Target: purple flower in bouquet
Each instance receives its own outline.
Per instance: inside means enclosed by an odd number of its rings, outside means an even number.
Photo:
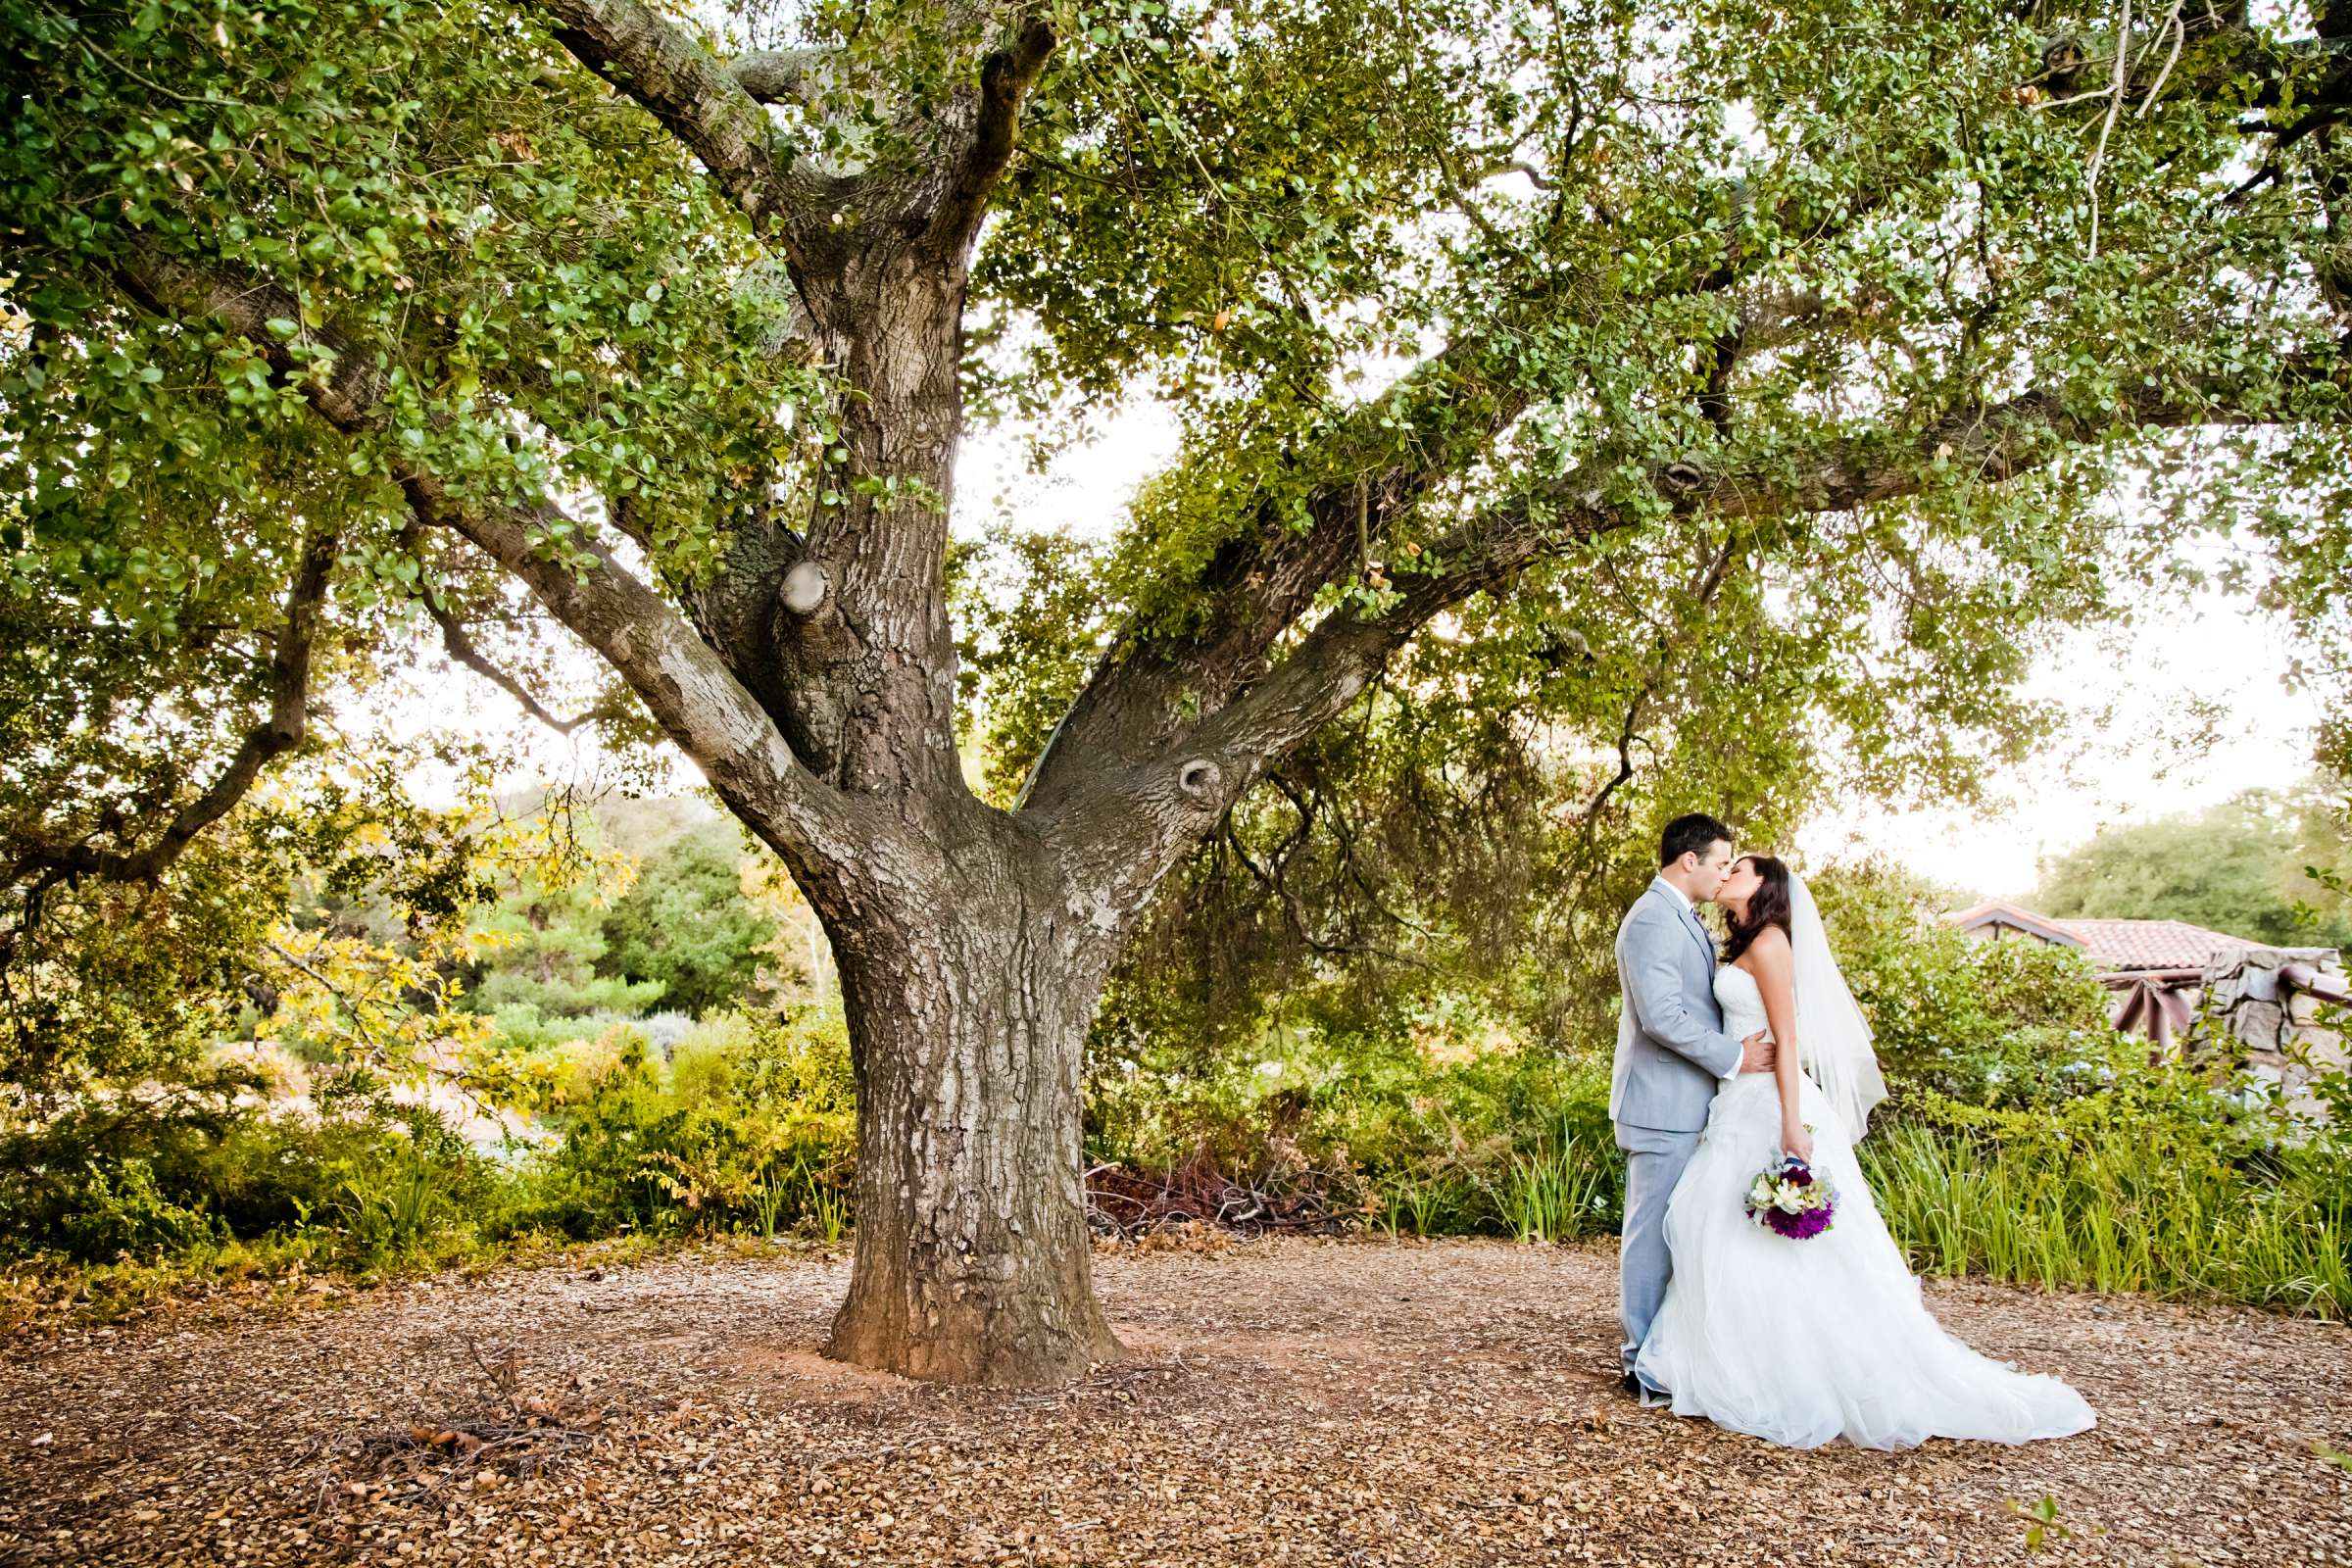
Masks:
[[[1784,1237],[1794,1240],[1808,1239],[1828,1229],[1833,1222],[1834,1212],[1831,1208],[1806,1209],[1792,1215],[1774,1207],[1765,1211],[1761,1219],[1767,1228]]]
[[[1826,1178],[1818,1177],[1802,1159],[1788,1156],[1757,1174],[1745,1195],[1745,1212],[1759,1225],[1790,1240],[1810,1239],[1829,1229],[1834,1221],[1837,1203],[1836,1189]]]

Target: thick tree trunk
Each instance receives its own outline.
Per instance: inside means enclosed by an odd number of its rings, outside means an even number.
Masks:
[[[859,1142],[854,1270],[827,1350],[839,1358],[927,1379],[999,1384],[1060,1382],[1119,1349],[1093,1297],[1080,1159],[1081,1054],[1108,957],[1107,934],[1084,924],[1032,841],[1006,819],[995,818],[888,919],[834,934],[858,1074]]]

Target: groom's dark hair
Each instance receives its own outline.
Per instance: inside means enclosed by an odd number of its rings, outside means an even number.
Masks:
[[[1703,858],[1711,845],[1718,841],[1733,843],[1732,830],[1717,818],[1703,813],[1690,813],[1677,817],[1666,826],[1661,839],[1660,867],[1673,865],[1686,854],[1696,854]]]

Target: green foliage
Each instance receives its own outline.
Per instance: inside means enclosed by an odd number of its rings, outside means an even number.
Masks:
[[[515,1003],[500,1008],[490,1016],[491,1027],[502,1050],[520,1057],[555,1059],[575,1044],[606,1039],[617,1031],[642,1031],[642,1019],[613,1012],[592,1011],[574,1014],[548,1014],[531,1003]]]
[[[767,470],[791,442],[775,416],[808,377],[763,353],[784,307],[690,175],[664,195],[653,187],[685,168],[584,74],[564,74],[505,9],[265,2],[228,12],[210,4],[0,8],[10,47],[0,179],[12,256],[0,292],[0,829],[10,866],[0,910],[21,933],[5,953],[11,1076],[185,1058],[231,1009],[239,980],[290,987],[259,955],[297,859],[318,867],[317,821],[352,826],[353,810],[258,800],[151,888],[125,892],[19,872],[22,843],[130,851],[156,842],[267,714],[287,586],[307,537],[334,543],[332,579],[312,662],[318,709],[330,686],[364,690],[415,644],[418,597],[431,590],[462,612],[510,607],[470,566],[418,534],[390,469],[425,458],[457,491],[511,496],[536,487],[546,470],[513,462],[517,414],[564,442],[570,471],[639,507],[662,571],[705,571],[748,464]],[[274,379],[249,342],[132,305],[115,286],[132,257],[269,276],[300,302],[270,332],[294,339],[307,375],[331,373],[324,322],[350,351],[390,351],[383,425],[358,444],[323,437],[298,384]],[[466,902],[464,846],[444,840],[436,854],[404,854],[408,909]],[[337,779],[378,778],[365,737],[335,734]],[[358,859],[415,850],[396,827]],[[698,409],[669,396],[670,371],[697,389]],[[515,668],[535,668],[527,621]],[[312,783],[293,804],[333,795]]]
[[[1580,683],[1580,656],[1564,641],[1512,662],[1486,662],[1453,648],[1420,690],[1404,682],[1377,688],[1358,710],[1306,744],[1235,807],[1221,832],[1177,872],[1129,946],[1106,996],[1097,1036],[1128,1035],[1204,1049],[1277,1025],[1298,992],[1340,991],[1369,1018],[1405,1004],[1392,998],[1455,995],[1548,1053],[1580,1052],[1614,1033],[1613,937],[1622,913],[1651,874],[1656,831],[1666,818],[1699,803],[1729,811],[1751,844],[1794,827],[1812,762],[1768,760],[1696,732],[1672,758],[1673,777],[1618,778],[1617,763],[1557,755],[1546,705],[1607,701]],[[1679,694],[1728,722],[1738,690],[1692,679]]]
[[[15,293],[34,343],[0,388],[22,439],[10,455],[28,484],[25,531],[46,557],[89,542],[98,582],[127,585],[168,570],[154,527],[192,527],[213,509],[211,545],[187,532],[178,560],[206,560],[226,540],[282,541],[296,519],[350,519],[370,576],[396,596],[417,571],[390,548],[404,509],[385,478],[398,453],[508,496],[542,477],[501,433],[504,410],[524,405],[567,449],[566,462],[599,492],[642,495],[666,566],[690,573],[710,562],[712,501],[742,465],[772,468],[787,438],[774,419],[779,373],[760,350],[784,302],[736,281],[757,261],[676,151],[582,72],[553,70],[543,40],[498,6],[412,7],[267,0],[228,19],[209,5],[162,4],[74,17],[33,4],[11,5],[13,128],[0,167],[9,221],[42,248],[41,269]],[[298,388],[278,386],[237,339],[140,319],[89,292],[90,277],[141,243],[269,275],[300,297],[300,317],[270,328],[295,339],[330,320],[352,345],[401,365],[381,436],[339,454],[308,428]],[[75,347],[93,326],[105,335],[97,353]],[[70,437],[95,427],[102,438],[85,452]]]
[[[111,1165],[87,1166],[73,1196],[73,1207],[61,1215],[50,1235],[64,1253],[80,1258],[108,1258],[122,1254],[152,1255],[211,1239],[215,1231],[208,1213],[173,1200],[160,1189],[152,1164],[135,1154]]]
[[[2256,317],[2319,328],[2320,312],[2250,284],[2296,249],[2285,190],[2239,191],[2231,45],[2200,41],[2101,162],[2107,175],[2086,200],[2082,124],[2096,109],[2057,113],[2037,86],[2047,37],[2098,32],[2106,14],[1989,6],[1699,4],[1553,12],[1447,1],[1428,6],[1223,7],[1207,30],[1189,7],[1086,18],[1041,89],[977,271],[990,333],[1006,343],[982,386],[1006,407],[1069,416],[1042,422],[1049,446],[1139,387],[1175,405],[1195,440],[1177,470],[1147,485],[1107,579],[1140,627],[1195,624],[1226,582],[1213,568],[1237,538],[1303,525],[1312,495],[1408,457],[1452,473],[1494,409],[1534,408],[1441,502],[1386,517],[1358,566],[1365,589],[1447,566],[1426,548],[1478,504],[1574,468],[1659,526],[1657,539],[1615,539],[1531,585],[1528,614],[1599,615],[1618,586],[1636,606],[1703,576],[1715,545],[1733,546],[1735,625],[1696,653],[1741,660],[1750,627],[1831,668],[1810,704],[1829,735],[1859,720],[1855,760],[1884,777],[1964,757],[1936,723],[1884,724],[1883,714],[2006,710],[2032,640],[1988,633],[2100,612],[2111,566],[2144,564],[2157,537],[2098,512],[2091,466],[2062,463],[2046,482],[2001,488],[1917,433],[1990,369],[2002,387],[2044,383],[2102,407],[2142,373],[2157,387],[2244,361]],[[1929,480],[1924,504],[1790,529],[1669,520],[1649,479],[1661,463],[1746,466],[1801,489],[1803,455],[1832,433]],[[1763,301],[1774,353],[1740,367],[1735,418],[1710,408],[1705,384],[1728,330],[1752,330]],[[2263,521],[2288,578],[2320,553],[2279,508]],[[1600,649],[1642,661],[1679,629],[1669,614]],[[2261,488],[2244,448],[2197,478]],[[1768,614],[1752,608],[1794,583],[1802,588]],[[2188,495],[2167,529],[2201,522]],[[2175,454],[2124,442],[2168,467]]]
[[[1320,602],[1379,606],[1422,575],[1476,565],[1456,527],[1521,502],[1562,554],[1413,654],[1409,683],[1634,759],[1652,782],[1714,742],[1740,754],[1732,805],[1844,770],[1877,791],[1949,786],[2031,740],[2047,715],[2015,691],[2042,632],[2108,612],[2113,577],[2145,571],[2180,537],[2247,515],[2278,596],[2326,626],[2335,562],[2331,433],[2190,446],[2133,424],[2141,397],[2340,416],[2341,386],[2284,375],[2296,353],[2332,354],[2320,138],[2297,139],[2246,189],[2248,61],[2300,72],[2272,18],[2195,37],[2161,92],[2100,135],[2102,180],[2083,179],[2085,110],[2029,100],[2044,37],[2110,25],[2102,9],[1713,1],[1542,11],[1477,0],[1054,9],[1060,48],[1034,95],[974,269],[966,379],[982,409],[1043,414],[1048,446],[1137,391],[1164,398],[1195,441],[1101,559],[1072,569],[1066,542],[1025,543],[1048,629],[1008,641],[973,626],[1001,797],[1093,653],[1218,609],[1236,542],[1286,535],[1357,479],[1426,471],[1444,482],[1379,516]],[[794,282],[675,140],[507,8],[269,1],[228,16],[195,0],[65,11],[13,0],[1,216],[12,235],[11,342],[0,386],[10,578],[48,699],[43,727],[122,696],[173,720],[122,730],[98,771],[164,784],[136,794],[150,823],[248,726],[301,525],[343,541],[326,644],[353,678],[405,656],[428,592],[538,669],[522,600],[411,522],[392,473],[419,466],[471,498],[590,493],[626,506],[662,588],[696,591],[750,518],[837,494],[830,389],[792,353]],[[777,136],[809,156],[881,163],[909,154],[880,107],[902,88],[933,106],[985,40],[949,37],[928,14],[818,8],[782,25],[845,52],[820,115],[782,111]],[[303,367],[275,379],[251,342],[128,306],[119,280],[132,260],[268,277],[295,302],[266,328]],[[2023,385],[2073,416],[2069,437],[2015,455],[2040,476],[2009,483],[1926,434]],[[391,367],[381,418],[347,440],[305,413],[302,384],[360,355]],[[1808,516],[1824,452],[1927,484],[1922,499]],[[1668,467],[1752,475],[1754,495],[1719,514],[1676,515],[1657,476]],[[2145,460],[2165,514],[2102,511],[2107,472]],[[1571,540],[1585,506],[1623,513],[1603,538]],[[548,518],[540,545],[564,557],[586,525]],[[1729,388],[1709,386],[1720,350],[1750,335]],[[1571,468],[1591,479],[1588,499],[1544,490]]]
[[[1921,434],[1982,387],[2036,384],[2092,406],[2247,363],[2249,310],[2321,320],[2288,284],[2254,306],[2246,280],[2296,248],[2280,189],[2237,193],[2225,45],[2198,41],[2181,68],[2216,90],[2152,95],[2100,189],[2093,245],[2081,130],[2038,87],[2042,40],[2106,17],[1992,7],[1693,5],[1547,14],[1451,3],[1396,9],[1241,7],[1204,36],[1185,9],[1114,16],[1073,37],[1042,92],[977,270],[998,349],[983,387],[1008,409],[1053,409],[1045,446],[1142,388],[1176,408],[1192,440],[1182,460],[1142,486],[1128,530],[1104,549],[991,538],[961,581],[993,584],[967,664],[993,792],[1004,800],[1087,669],[1151,631],[1194,632],[1246,581],[1250,540],[1312,526],[1314,507],[1406,455],[1460,481],[1413,508],[1363,496],[1368,529],[1318,605],[1362,604],[1446,568],[1446,536],[1566,472],[1589,477],[1588,506],[1624,506],[1646,521],[1572,549],[1403,649],[1354,710],[1269,771],[1168,888],[1113,981],[1109,1029],[1169,1040],[1250,1038],[1284,992],[1345,973],[1367,995],[1430,965],[1558,1050],[1604,1030],[1608,940],[1657,822],[1700,806],[1769,846],[1824,796],[1973,800],[1990,767],[2030,753],[2058,716],[2019,685],[2050,630],[2116,614],[2118,583],[2167,566],[2175,544],[2250,512],[2316,628],[2340,627],[2306,562],[2343,487],[2294,465],[2299,501],[2269,495],[2271,457],[2229,441],[2106,433],[2028,478],[1987,484],[1984,466]],[[1921,500],[1811,517],[1668,515],[1653,480],[1670,462],[1806,491],[1822,440],[1926,479]],[[1735,410],[1714,416],[1702,382],[1728,344],[1784,304],[1767,355],[1740,368]],[[2115,466],[2150,467],[2163,520],[2102,495]],[[1466,173],[1507,145],[1541,176],[1527,185]],[[1525,406],[1492,449],[1478,446],[1486,415]],[[2241,246],[2261,258],[2242,275],[2218,259]]]
[[[652,1005],[663,994],[662,982],[598,971],[608,956],[608,904],[603,882],[591,877],[549,879],[527,869],[512,883],[504,899],[477,921],[477,929],[494,944],[484,956],[471,988],[471,1006],[482,1011],[537,1018],[577,1018],[600,1014],[632,1015]]]
[[[15,1120],[0,1136],[0,1245],[12,1253],[45,1252],[101,1263],[124,1254],[150,1259],[203,1244],[300,1231],[318,1237],[318,1259],[355,1269],[389,1265],[430,1250],[445,1232],[466,1233],[500,1184],[490,1168],[430,1111],[394,1104],[357,1083],[316,1111],[270,1112],[253,1094],[249,1075],[221,1071],[200,1081],[81,1098],[59,1115]]]
[[[453,1173],[430,1151],[413,1140],[344,1177],[330,1204],[337,1224],[364,1256],[400,1255],[422,1245],[456,1213]]]
[[[1558,1134],[1542,1140],[1531,1152],[1514,1152],[1501,1200],[1516,1239],[1528,1243],[1563,1242],[1585,1236],[1613,1234],[1622,1221],[1623,1186],[1618,1169],[1622,1158],[1609,1142],[1596,1145],[1566,1122]]]
[[[0,1258],[32,1260],[50,1273],[98,1270],[83,1283],[107,1297],[144,1297],[172,1278],[208,1279],[308,1266],[370,1274],[422,1266],[549,1233],[580,1239],[740,1230],[769,1235],[798,1224],[832,1246],[850,1223],[855,1116],[844,1022],[837,1005],[805,1007],[788,1019],[728,1015],[698,1026],[666,1074],[632,1030],[570,1049],[564,1070],[547,1074],[547,1141],[489,1154],[468,1146],[432,1109],[394,1103],[361,1074],[327,1074],[313,1103],[264,1098],[251,1068],[218,1070],[200,1080],[80,1096],[56,1114],[19,1115],[0,1125]]]
[[[2352,946],[2352,902],[2315,882],[2307,871],[2340,863],[2348,848],[2339,787],[2323,776],[2290,791],[2253,790],[2199,812],[2132,825],[2103,827],[2088,843],[2045,864],[2037,904],[2049,915],[2178,919],[2232,935],[2280,946]]]
[[[1900,1104],[1919,1094],[1937,1094],[1975,1104],[2030,1109],[2091,1092],[2145,1063],[2145,1047],[2118,1037],[2107,1022],[2111,1000],[2087,963],[2074,951],[2037,943],[1972,941],[1933,918],[1947,901],[1924,882],[1886,863],[1835,869],[1813,879],[1835,951],[1873,1030],[1875,1048]]]
[[[89,882],[12,902],[11,940],[0,961],[0,1078],[35,1093],[100,1078],[127,1079],[185,1066],[233,1022],[248,999],[241,983],[285,901],[284,878],[258,871],[244,845],[225,835],[190,850],[167,885],[156,887]]]
[[[629,889],[613,902],[601,924],[604,952],[593,961],[599,975],[660,985],[659,999],[664,1005],[700,1016],[743,1001],[760,968],[761,948],[775,940],[775,927],[747,902],[740,881],[741,834],[730,824],[715,824],[679,835],[647,860]]]
[[[636,1035],[624,1034],[582,1055],[555,1088],[549,1107],[562,1138],[536,1157],[523,1192],[502,1225],[512,1233],[546,1228],[583,1239],[629,1231],[648,1233],[755,1229],[771,1235],[779,1224],[805,1219],[833,1239],[847,1221],[846,1191],[854,1153],[855,1110],[845,1024],[837,1004],[804,1006],[787,1020],[734,1015],[709,1023],[680,1045],[666,1076]]]
[[[2339,1129],[2297,1126],[2255,1091],[2231,1094],[2198,1074],[2168,1067],[2120,1078],[2104,1092],[2030,1111],[1985,1109],[1933,1097],[1915,1109],[1913,1120],[1863,1146],[1867,1171],[1889,1225],[1920,1267],[1942,1273],[1982,1272],[2042,1287],[2144,1292],[2167,1297],[2216,1297],[2334,1318],[2352,1314],[2352,1147]]]
[[[2006,698],[1981,651],[1944,643],[1907,667],[1904,702],[1887,706],[1881,682],[1906,654],[1862,644],[1838,627],[1776,613],[1766,586],[1721,569],[1740,550],[1734,541],[1630,543],[1509,600],[1468,606],[1458,637],[1421,639],[1348,713],[1275,765],[1170,883],[1128,948],[1105,1005],[1113,1027],[1175,1038],[1214,1039],[1258,1028],[1271,1002],[1297,986],[1344,976],[1370,1008],[1389,988],[1436,983],[1479,999],[1546,1050],[1577,1051],[1613,1031],[1615,926],[1652,870],[1657,828],[1686,809],[1708,808],[1734,823],[1745,848],[1785,845],[1816,801],[1839,791],[1969,800],[1993,762],[2018,757],[2048,731],[2049,712]],[[1858,577],[1874,570],[1860,542],[1836,567]],[[1828,592],[1828,602],[1860,603],[1870,591],[1858,580]],[[1585,593],[1578,575],[1602,577],[1611,591]]]
[[[1084,686],[1107,630],[1097,550],[1067,533],[998,526],[976,542],[952,544],[947,566],[958,626],[958,691],[967,743],[978,745],[985,795],[998,804],[1010,805],[1061,714]]]
[[[1089,1158],[1162,1169],[1202,1153],[1222,1170],[1262,1173],[1285,1158],[1301,1159],[1348,1189],[1379,1223],[1423,1234],[1609,1228],[1615,1224],[1623,1184],[1606,1114],[1607,1067],[1525,1049],[1493,1014],[1458,997],[1402,994],[1385,1007],[1365,1010],[1349,986],[1332,985],[1298,995],[1264,1035],[1223,1051],[1163,1045],[1143,1038],[1099,1046],[1090,1066],[1086,1122]]]
[[[190,1071],[215,1039],[261,1030],[303,1034],[325,1054],[348,1053],[399,1072],[422,1035],[449,1031],[449,1003],[432,965],[487,892],[483,842],[465,809],[425,809],[407,799],[398,775],[423,757],[352,751],[334,768],[300,766],[197,841],[155,881],[125,883],[100,877],[31,878],[0,886],[0,1081],[36,1094]],[[41,803],[12,800],[10,791],[45,788],[39,771],[0,775],[0,817]],[[379,993],[358,1018],[361,997],[371,989]]]

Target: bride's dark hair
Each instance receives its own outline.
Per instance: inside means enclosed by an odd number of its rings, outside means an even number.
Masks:
[[[1744,915],[1728,915],[1729,940],[1724,961],[1736,960],[1767,927],[1777,927],[1787,936],[1792,937],[1788,869],[1782,860],[1768,855],[1742,856],[1740,859],[1755,867],[1761,883],[1747,901]]]

